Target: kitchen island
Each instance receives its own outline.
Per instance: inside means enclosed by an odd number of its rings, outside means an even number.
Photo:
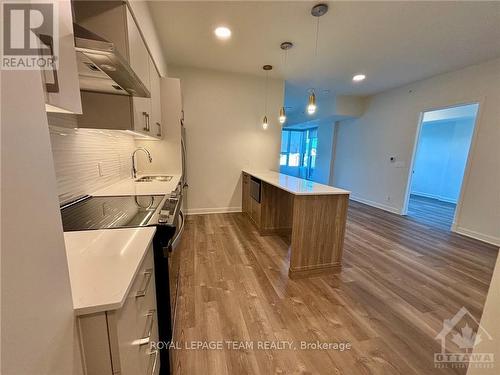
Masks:
[[[261,235],[281,234],[291,236],[289,278],[307,277],[330,272],[337,270],[341,267],[341,262],[349,196],[349,191],[272,171],[261,171],[243,170],[242,209],[256,226]]]

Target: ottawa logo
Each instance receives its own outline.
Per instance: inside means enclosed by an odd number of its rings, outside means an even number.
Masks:
[[[485,340],[492,340],[491,335],[485,330],[471,313],[463,306],[451,319],[444,319],[442,330],[436,335],[435,339],[441,341],[441,353],[434,353],[434,359],[435,367],[440,368],[444,368],[448,367],[455,368],[466,368],[471,367],[490,368],[494,367],[494,353],[481,353],[474,349],[477,345]]]

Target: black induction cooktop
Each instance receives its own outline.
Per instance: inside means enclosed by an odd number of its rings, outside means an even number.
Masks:
[[[65,206],[61,209],[61,213],[64,231],[76,231],[115,228],[123,228],[147,226],[151,224],[151,220],[154,214],[164,197],[163,195],[143,195],[139,196],[118,196],[96,197],[87,197],[76,202]]]

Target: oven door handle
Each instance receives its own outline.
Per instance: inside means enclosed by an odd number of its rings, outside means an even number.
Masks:
[[[184,229],[185,222],[184,215],[182,211],[180,211],[179,214],[179,219],[181,222],[179,230],[177,230],[175,235],[170,244],[171,249],[174,249],[177,245],[180,240],[180,238]]]

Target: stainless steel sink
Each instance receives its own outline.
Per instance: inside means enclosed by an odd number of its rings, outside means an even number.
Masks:
[[[172,178],[172,176],[165,176],[161,175],[163,176],[144,176],[140,178],[135,180],[135,182],[154,182],[152,181],[161,182],[167,182],[171,180]]]

